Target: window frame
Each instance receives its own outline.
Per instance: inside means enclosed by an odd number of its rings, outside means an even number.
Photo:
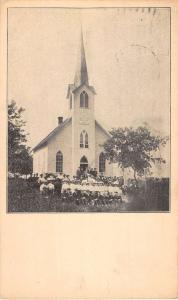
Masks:
[[[63,155],[61,151],[59,150],[56,154],[56,173],[62,173],[63,171]]]
[[[85,149],[89,148],[88,136],[88,132],[87,134],[86,130],[82,130],[82,132],[80,134],[80,148],[87,148]]]
[[[84,141],[83,132],[81,132],[80,135],[80,148],[84,148]]]
[[[100,173],[104,173],[106,169],[106,160],[103,152],[101,152],[99,156],[99,171]]]
[[[84,143],[84,147],[87,148],[89,148],[88,135],[89,134],[85,131]]]
[[[84,89],[80,94],[80,108],[84,109],[88,109],[89,107],[89,97],[86,91]]]

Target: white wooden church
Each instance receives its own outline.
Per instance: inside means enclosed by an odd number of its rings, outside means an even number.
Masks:
[[[57,173],[61,172],[70,175],[75,175],[78,168],[84,170],[87,168],[96,168],[97,172],[112,176],[113,174],[113,166],[106,161],[103,154],[103,143],[109,138],[109,134],[98,122],[95,118],[94,110],[95,100],[95,91],[94,87],[89,85],[87,66],[82,32],[81,34],[79,56],[75,73],[74,82],[68,86],[67,96],[69,109],[68,114],[68,118],[64,120],[62,117],[58,117],[58,126],[51,132],[40,142],[36,146],[33,150],[33,173]]]

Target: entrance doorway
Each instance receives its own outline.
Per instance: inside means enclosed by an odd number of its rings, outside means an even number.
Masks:
[[[80,169],[83,173],[88,167],[88,161],[86,157],[84,156],[83,156],[80,161]]]

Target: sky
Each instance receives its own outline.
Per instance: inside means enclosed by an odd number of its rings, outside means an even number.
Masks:
[[[15,100],[17,105],[25,108],[24,118],[27,122],[25,130],[29,133],[28,140],[29,146],[33,147],[52,130],[57,126],[57,116],[67,117],[68,103],[66,97],[68,84],[73,83],[76,65],[81,26],[82,26],[87,65],[90,85],[94,86],[97,94],[95,98],[95,118],[108,130],[113,127],[134,126],[140,126],[146,122],[154,131],[164,135],[169,135],[170,113],[170,11],[166,8],[157,9],[153,8],[138,9],[134,8],[77,9],[53,8],[9,8],[8,13],[8,101]]]

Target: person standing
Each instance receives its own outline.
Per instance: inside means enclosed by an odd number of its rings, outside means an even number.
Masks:
[[[97,169],[95,167],[93,171],[93,175],[96,179],[97,175]]]
[[[55,190],[58,196],[61,197],[62,183],[62,179],[58,177],[56,180],[55,185]]]
[[[78,168],[76,174],[78,180],[81,176],[81,171],[79,167]]]

